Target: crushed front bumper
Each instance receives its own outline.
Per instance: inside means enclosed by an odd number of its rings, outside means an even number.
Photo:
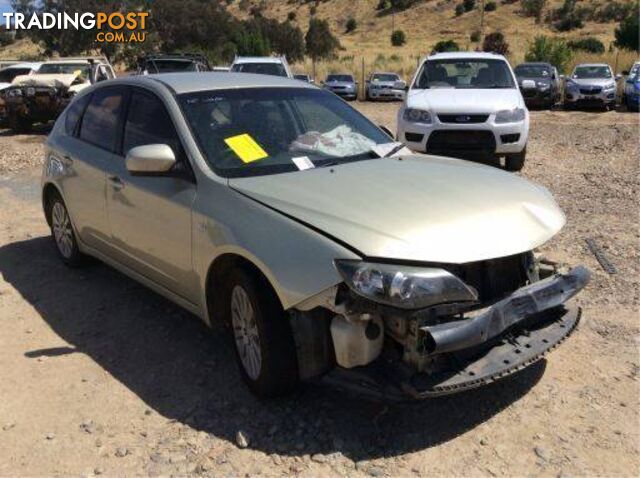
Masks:
[[[589,272],[584,267],[578,267],[563,275],[559,274],[520,289],[472,318],[421,328],[426,353],[433,357],[433,368],[428,372],[417,372],[400,360],[380,358],[366,366],[348,370],[337,368],[323,378],[339,388],[351,390],[364,395],[393,400],[420,399],[456,393],[486,385],[520,370],[543,358],[545,354],[559,344],[574,331],[581,317],[580,308],[567,308],[563,304],[581,290],[589,282]]]

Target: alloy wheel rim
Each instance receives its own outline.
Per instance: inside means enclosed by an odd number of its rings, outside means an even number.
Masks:
[[[71,257],[73,252],[73,233],[68,215],[65,207],[60,202],[56,202],[52,209],[52,227],[56,244],[61,254],[67,259]]]
[[[235,340],[240,359],[246,373],[252,380],[256,380],[260,374],[262,362],[260,342],[257,325],[255,319],[255,312],[247,293],[241,286],[236,285],[232,290],[231,299],[231,317]]]

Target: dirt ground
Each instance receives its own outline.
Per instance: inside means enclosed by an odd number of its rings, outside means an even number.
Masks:
[[[576,333],[545,360],[495,385],[454,396],[403,405],[373,403],[312,383],[293,397],[265,403],[253,398],[241,383],[228,339],[222,334],[211,334],[187,313],[101,263],[79,270],[66,269],[57,259],[39,204],[39,168],[46,131],[20,137],[0,130],[0,451],[0,476],[109,476],[140,475],[283,476],[525,476],[636,476],[640,475],[639,290],[640,267],[638,189],[640,175],[638,115],[619,112],[533,112],[528,161],[522,174],[549,187],[568,216],[568,224],[561,234],[542,249],[547,256],[590,267],[594,280],[576,300],[584,308],[583,321]],[[367,116],[394,129],[397,104],[357,104]],[[605,273],[585,244],[587,238],[594,238],[617,269],[615,276]]]

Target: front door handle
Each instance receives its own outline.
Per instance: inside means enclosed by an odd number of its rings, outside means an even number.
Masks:
[[[120,177],[116,176],[109,176],[108,179],[111,183],[112,187],[115,191],[119,191],[124,188],[124,184]]]

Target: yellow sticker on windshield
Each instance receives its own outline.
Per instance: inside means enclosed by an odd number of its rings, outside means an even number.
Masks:
[[[268,153],[264,151],[260,145],[248,134],[239,135],[227,138],[224,141],[244,163],[248,163],[266,158],[268,157]]]
[[[73,75],[77,76],[81,74],[82,72],[79,68],[77,71],[76,69],[73,73]]]

